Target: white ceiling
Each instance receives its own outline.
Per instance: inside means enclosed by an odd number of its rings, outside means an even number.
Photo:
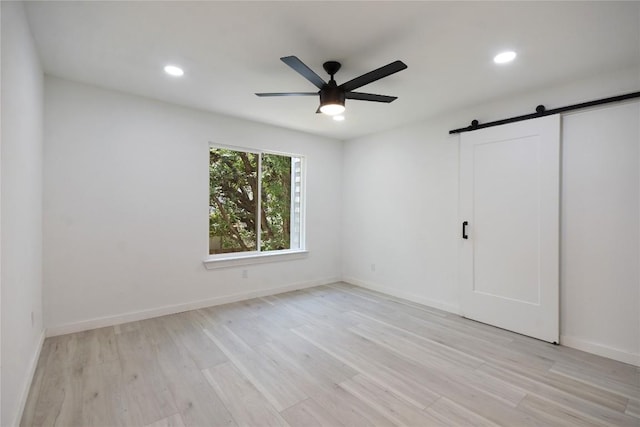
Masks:
[[[269,2],[66,2],[50,1],[25,4],[45,73],[183,105],[341,139],[348,139],[387,129],[453,109],[627,67],[640,66],[640,2]],[[388,104],[347,100],[346,121],[338,122],[315,112],[319,101],[314,97],[257,98],[254,92],[311,91],[318,90],[278,59],[294,54],[324,78],[323,62],[335,59],[344,65],[336,76],[338,84],[398,59],[408,64],[408,69],[358,89],[364,92],[398,96],[398,101]],[[491,61],[495,54],[508,48],[518,52],[516,62],[498,67]],[[165,75],[161,69],[167,62],[182,65],[186,75],[178,80]]]

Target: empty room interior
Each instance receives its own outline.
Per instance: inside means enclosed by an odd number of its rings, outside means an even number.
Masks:
[[[0,262],[0,426],[640,426],[640,1],[537,2],[271,1],[2,1],[1,8]]]

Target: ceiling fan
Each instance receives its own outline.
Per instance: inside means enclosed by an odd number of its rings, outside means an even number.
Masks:
[[[280,58],[287,65],[304,77],[318,88],[319,92],[297,92],[275,93],[256,93],[258,97],[281,96],[309,96],[320,95],[320,106],[316,112],[331,115],[341,114],[345,109],[345,99],[349,99],[390,103],[398,97],[357,92],[353,90],[408,68],[406,64],[398,60],[355,78],[338,86],[333,77],[341,67],[341,63],[334,61],[328,61],[323,64],[323,68],[330,76],[330,81],[326,82],[305,64],[294,55]]]

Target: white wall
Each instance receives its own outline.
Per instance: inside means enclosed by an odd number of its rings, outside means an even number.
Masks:
[[[640,364],[640,276],[639,268],[640,246],[640,177],[639,173],[640,137],[640,102],[636,102],[568,115],[563,119],[562,141],[563,155],[561,237],[562,246],[561,295],[562,304],[561,319],[563,342],[568,345],[575,343],[588,350],[617,357],[633,360],[632,355],[636,355],[636,363]]]
[[[45,78],[44,221],[44,277],[45,325],[54,334],[139,318],[250,295],[265,294],[284,287],[297,287],[338,280],[341,274],[340,209],[342,142],[185,108],[50,77]],[[208,271],[202,264],[208,249],[208,141],[303,154],[307,160],[307,246],[310,252],[306,259]],[[248,278],[242,279],[243,269],[248,270]]]
[[[1,164],[0,212],[1,224],[0,264],[1,306],[1,425],[6,426],[17,424],[25,401],[43,336],[42,317],[42,141],[43,75],[21,3],[1,2],[2,101]]]
[[[344,150],[343,237],[343,277],[350,282],[374,288],[454,312],[459,312],[457,275],[460,226],[458,219],[458,136],[449,136],[448,130],[467,126],[473,118],[484,122],[532,112],[541,103],[550,109],[570,104],[640,90],[640,74],[637,68],[605,75],[458,111],[398,129],[346,142]],[[563,343],[629,362],[640,363],[640,308],[638,270],[638,192],[638,117],[630,108],[623,116],[619,109],[609,113],[592,112],[606,125],[608,113],[627,121],[627,130],[614,136],[615,143],[609,144],[605,127],[587,151],[580,150],[581,138],[577,131],[581,123],[593,121],[590,116],[575,115],[566,119],[563,136],[567,141],[563,160],[564,182],[562,251],[561,332]],[[579,208],[579,203],[596,204],[605,199],[611,209],[600,213],[606,216],[605,224],[597,214],[590,214]],[[576,250],[576,240],[582,239],[590,227],[597,250]],[[579,184],[604,179],[598,186]],[[599,272],[586,281],[584,274]]]
[[[447,137],[447,123],[427,122],[345,143],[343,209],[343,276],[347,281],[358,284],[381,287],[383,291],[392,293],[447,310],[457,312],[457,267],[458,233],[457,202],[458,198],[457,137]]]

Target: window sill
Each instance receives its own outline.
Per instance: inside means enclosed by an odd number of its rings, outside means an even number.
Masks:
[[[240,266],[259,264],[307,258],[308,254],[308,250],[287,250],[285,251],[278,251],[263,253],[239,254],[222,255],[210,256],[203,261],[204,266],[208,270]]]

